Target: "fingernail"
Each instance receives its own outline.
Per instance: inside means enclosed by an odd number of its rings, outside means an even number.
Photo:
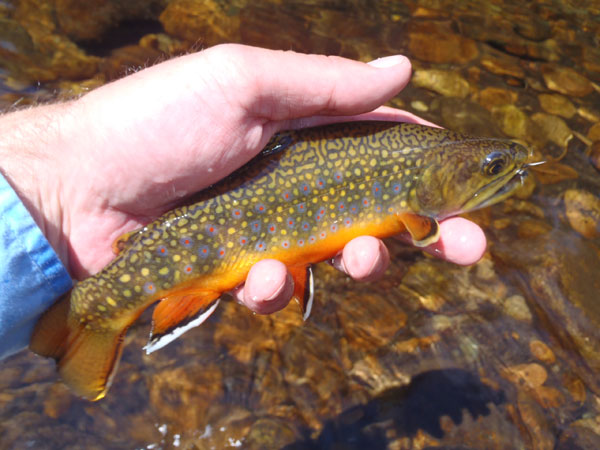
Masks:
[[[402,64],[408,63],[408,59],[402,55],[393,55],[391,56],[383,57],[366,63],[377,68],[387,68]]]

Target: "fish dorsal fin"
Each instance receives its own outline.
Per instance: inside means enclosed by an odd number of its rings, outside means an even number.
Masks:
[[[440,236],[439,225],[436,219],[427,216],[423,216],[412,213],[400,213],[398,216],[399,220],[403,223],[407,230],[410,234],[414,245],[420,247],[425,247],[438,241]]]
[[[304,266],[288,267],[288,270],[294,281],[294,291],[293,298],[299,303],[303,316],[303,320],[307,320],[311,313],[314,297],[314,283],[312,267],[309,265]]]
[[[115,255],[119,255],[122,251],[131,246],[137,234],[142,232],[144,228],[140,228],[124,233],[115,240],[112,245],[112,250]]]
[[[195,290],[191,291],[186,291],[163,298],[156,307],[153,313],[153,322],[152,329],[148,343],[144,348],[148,354],[163,347],[177,338],[192,328],[198,326],[208,318],[215,310],[219,302],[220,293],[212,291],[200,290]]]

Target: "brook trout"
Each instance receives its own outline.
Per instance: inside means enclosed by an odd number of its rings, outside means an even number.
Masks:
[[[125,235],[115,245],[119,255],[100,272],[76,284],[70,293],[51,307],[37,323],[30,345],[33,352],[56,359],[62,379],[79,395],[92,400],[100,399],[105,395],[119,360],[126,331],[145,309],[159,301],[153,313],[153,325],[146,351],[154,351],[203,321],[215,310],[221,295],[244,281],[251,266],[261,259],[272,258],[283,261],[295,281],[295,296],[307,316],[313,297],[311,264],[331,258],[350,240],[361,235],[384,237],[408,230],[415,245],[426,246],[439,238],[438,220],[498,202],[511,194],[526,174],[528,152],[524,147],[509,141],[464,136],[447,130],[406,123],[374,122],[354,122],[286,132],[275,135],[261,154],[226,179],[204,192],[202,200],[173,210],[141,229]]]

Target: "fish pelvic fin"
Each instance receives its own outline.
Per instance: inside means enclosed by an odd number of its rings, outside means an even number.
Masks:
[[[153,322],[152,329],[148,343],[144,348],[148,354],[163,347],[177,338],[192,328],[198,326],[206,320],[214,311],[218,305],[221,295],[219,292],[204,290],[191,290],[168,296],[162,299],[159,304],[155,307],[153,314]]]
[[[294,292],[293,297],[298,303],[301,309],[303,317],[303,320],[307,320],[311,313],[314,299],[314,282],[313,273],[311,265],[307,265],[305,266],[300,266],[288,267],[288,271],[294,280]]]
[[[30,350],[42,356],[51,357],[56,360],[58,370],[64,382],[78,395],[89,400],[95,401],[104,397],[109,387],[122,352],[122,342],[128,327],[121,330],[103,329],[93,329],[84,323],[75,320],[69,316],[70,306],[70,297],[66,295],[45,312],[36,325],[30,341]]]
[[[143,228],[139,228],[125,233],[120,236],[113,242],[112,246],[112,250],[115,255],[118,255],[126,249],[131,246],[134,240],[139,233],[143,231]]]
[[[412,213],[403,213],[398,214],[398,218],[404,225],[411,236],[413,244],[418,247],[425,247],[438,241],[440,236],[439,222],[434,218],[433,218]]]

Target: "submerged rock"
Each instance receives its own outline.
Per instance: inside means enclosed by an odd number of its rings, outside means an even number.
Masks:
[[[567,95],[578,97],[583,97],[594,91],[593,87],[589,80],[573,69],[568,67],[544,64],[541,68],[542,75],[548,88],[554,91]]]
[[[600,198],[585,190],[573,189],[568,189],[564,195],[564,199],[566,215],[572,228],[582,235],[590,239],[600,236]]]
[[[411,81],[416,86],[431,90],[440,94],[446,97],[452,97],[465,98],[469,93],[470,89],[469,84],[461,75],[454,71],[436,70],[415,70]]]
[[[542,109],[548,113],[564,117],[568,119],[574,116],[577,111],[572,102],[565,96],[558,94],[540,94],[538,97]]]

